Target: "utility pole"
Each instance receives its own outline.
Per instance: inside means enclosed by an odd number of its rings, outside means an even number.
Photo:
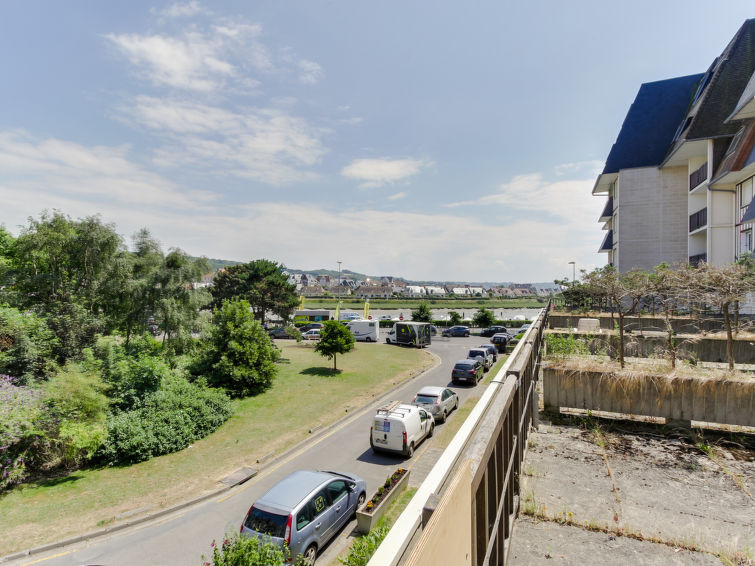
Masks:
[[[567,262],[572,265],[573,269],[573,276],[572,280],[573,284],[575,282],[576,266],[575,261],[574,261]]]

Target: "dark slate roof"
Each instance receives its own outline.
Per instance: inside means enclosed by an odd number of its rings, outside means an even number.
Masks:
[[[679,141],[713,138],[724,136],[733,136],[742,126],[736,122],[727,124],[726,120],[734,110],[747,87],[755,69],[755,19],[749,19],[742,25],[720,56],[713,62],[704,79],[706,86],[697,98],[688,114],[690,119],[687,128],[680,136]]]
[[[694,93],[703,74],[692,75],[642,84],[628,112],[616,141],[609,154],[602,174],[615,173],[622,169],[660,165],[664,158],[680,122],[684,119]]]
[[[747,209],[740,222],[743,223],[755,221],[755,199],[753,199],[749,205]]]
[[[613,248],[613,230],[609,230],[604,239],[598,252],[611,251]]]

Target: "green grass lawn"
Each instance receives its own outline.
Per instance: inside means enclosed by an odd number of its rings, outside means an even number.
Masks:
[[[256,397],[234,401],[234,414],[218,431],[181,452],[156,458],[134,466],[80,471],[58,479],[21,487],[0,498],[0,556],[91,530],[114,523],[117,515],[148,507],[153,511],[218,488],[221,479],[244,466],[255,467],[257,459],[273,452],[279,453],[307,437],[309,429],[316,425],[330,423],[345,415],[348,407],[356,408],[432,363],[432,357],[423,350],[395,347],[382,344],[357,344],[355,351],[337,358],[339,373],[332,374],[332,362],[315,353],[312,344],[297,344],[292,341],[277,341],[283,354],[278,377],[270,390]]]

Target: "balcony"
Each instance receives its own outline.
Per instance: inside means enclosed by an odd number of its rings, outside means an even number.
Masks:
[[[707,180],[707,161],[699,168],[690,175],[689,190],[691,191]]]
[[[690,233],[694,231],[707,225],[707,207],[696,212],[689,216],[689,231]]]
[[[612,196],[607,199],[606,204],[599,220],[600,221],[605,222],[611,220],[613,215],[613,198]]]
[[[688,260],[690,265],[693,267],[696,267],[701,263],[707,262],[707,256],[706,252],[701,254],[697,254],[697,255],[690,256]]]

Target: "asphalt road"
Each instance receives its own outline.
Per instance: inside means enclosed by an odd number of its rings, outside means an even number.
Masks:
[[[415,461],[423,457],[434,439],[426,439],[417,449],[413,458],[408,460],[400,456],[373,454],[369,444],[369,430],[374,412],[374,404],[357,411],[338,426],[325,431],[304,445],[261,469],[257,475],[245,483],[205,501],[159,518],[109,535],[36,554],[8,563],[16,565],[42,564],[46,566],[101,565],[109,566],[164,565],[168,566],[201,564],[201,555],[210,553],[212,539],[222,540],[224,533],[238,533],[241,522],[252,502],[283,477],[298,469],[326,469],[352,472],[366,479],[368,498],[396,467],[411,467]],[[429,350],[440,358],[441,364],[390,393],[390,400],[410,401],[418,389],[425,385],[444,385],[456,390],[462,402],[473,393],[479,396],[482,385],[453,387],[450,381],[451,368],[458,359],[465,357],[466,350],[490,340],[477,336],[466,338],[434,338]],[[334,540],[322,550],[318,563],[326,564],[335,557],[341,545]],[[337,537],[342,539],[353,529],[355,521],[346,524]],[[383,344],[374,344],[369,347],[397,348]]]

